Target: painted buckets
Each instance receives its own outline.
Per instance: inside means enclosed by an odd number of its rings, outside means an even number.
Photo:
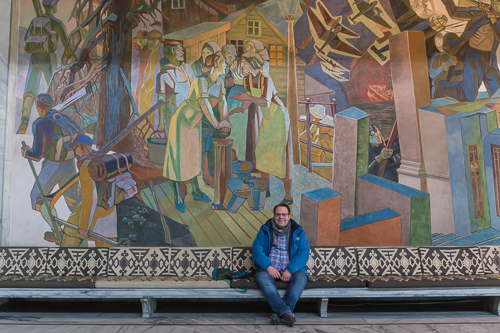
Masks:
[[[266,179],[250,176],[245,176],[244,183],[248,185],[252,189],[252,193],[248,200],[248,205],[251,210],[260,210],[264,209],[265,204],[266,200],[266,192],[269,187],[269,183]]]
[[[247,161],[238,161],[232,163],[232,177],[238,178],[239,179],[244,180],[245,176],[251,176],[251,174],[253,167],[252,163]]]
[[[156,165],[163,166],[165,158],[166,151],[166,147],[168,139],[159,137],[152,137],[157,132],[153,132],[147,140],[149,159],[151,163]]]
[[[242,179],[238,178],[229,178],[227,181],[227,185],[228,185],[224,201],[224,206],[229,212],[233,213],[237,213],[238,210],[244,203],[252,194],[252,189]]]

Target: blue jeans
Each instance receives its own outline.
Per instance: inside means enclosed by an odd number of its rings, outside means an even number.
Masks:
[[[271,277],[267,271],[260,271],[256,273],[256,280],[274,313],[276,313],[280,316],[287,312],[293,312],[295,306],[307,282],[308,278],[304,272],[300,271],[295,272],[290,279],[289,284],[283,299],[281,299],[280,295],[275,285],[275,279]]]

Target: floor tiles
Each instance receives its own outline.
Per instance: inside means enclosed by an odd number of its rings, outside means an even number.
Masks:
[[[279,324],[281,325],[270,325],[266,326],[262,325],[256,325],[255,328],[255,333],[279,333],[283,332],[283,333],[287,332],[292,333],[316,333],[316,331],[313,326],[303,325],[296,325],[293,327],[289,327],[284,324]]]

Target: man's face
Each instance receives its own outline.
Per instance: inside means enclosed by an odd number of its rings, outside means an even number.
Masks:
[[[290,218],[287,207],[281,207],[281,206],[276,209],[274,216],[274,220],[276,225],[279,230],[282,230],[288,225]]]
[[[184,61],[184,52],[182,47],[180,46],[178,46],[175,50],[175,55],[177,60],[180,61]]]

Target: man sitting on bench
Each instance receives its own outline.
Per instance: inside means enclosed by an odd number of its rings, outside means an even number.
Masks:
[[[309,277],[306,271],[306,264],[308,260],[310,247],[303,229],[298,223],[290,219],[290,207],[286,204],[280,204],[274,207],[274,218],[269,219],[260,229],[253,243],[253,256],[254,264],[257,269],[256,279],[274,313],[271,318],[276,326],[282,320],[291,328],[294,324],[296,319],[292,312],[306,284]],[[289,283],[284,298],[282,299],[275,285],[276,279]]]

